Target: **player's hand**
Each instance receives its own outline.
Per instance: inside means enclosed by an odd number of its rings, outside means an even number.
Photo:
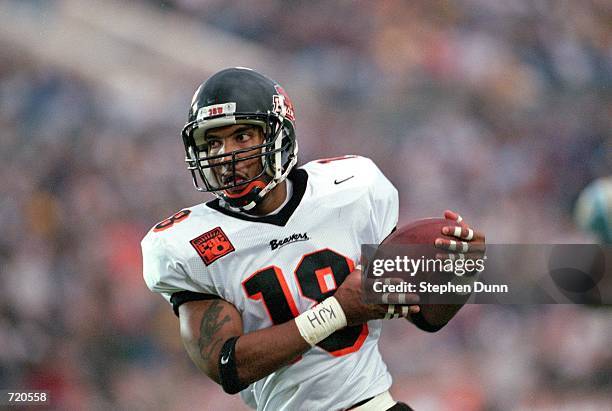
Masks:
[[[441,237],[435,239],[435,247],[447,252],[437,254],[437,258],[483,258],[486,246],[485,241],[485,235],[480,231],[472,229],[462,218],[458,213],[447,209],[444,213],[444,218],[456,221],[460,227],[448,226],[442,227],[441,234],[448,236],[454,237],[458,240],[451,240]]]
[[[356,269],[349,274],[337,290],[334,296],[341,305],[346,317],[348,326],[361,324],[374,319],[392,318],[407,317],[408,315],[418,313],[421,308],[417,305],[419,298],[416,294],[400,293],[394,293],[389,295],[389,304],[368,304],[364,303],[363,288],[361,282],[361,269]],[[399,284],[400,279],[389,279],[390,283],[398,282]]]

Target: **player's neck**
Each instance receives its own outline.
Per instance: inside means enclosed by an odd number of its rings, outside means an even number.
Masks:
[[[271,213],[278,209],[285,201],[287,198],[287,184],[286,180],[284,180],[270,191],[264,198],[250,213],[251,214],[259,216],[263,216]]]

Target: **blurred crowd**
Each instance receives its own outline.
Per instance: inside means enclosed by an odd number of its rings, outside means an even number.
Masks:
[[[323,100],[319,106],[303,108],[310,123],[298,122],[307,159],[331,153],[357,152],[377,158],[396,158],[402,160],[385,162],[385,171],[401,188],[403,216],[407,218],[431,213],[431,204],[458,203],[481,218],[479,222],[490,227],[500,214],[516,223],[495,232],[503,242],[546,241],[569,233],[565,222],[579,191],[593,178],[611,173],[610,136],[612,128],[612,27],[609,23],[612,12],[609,2],[598,0],[561,2],[524,0],[508,2],[499,0],[365,1],[308,2],[263,0],[254,7],[246,1],[150,1],[163,10],[176,9],[201,21],[290,56],[285,68],[298,78],[310,80]],[[543,221],[556,220],[535,232],[523,232]]]
[[[297,108],[301,162],[344,154],[359,154],[373,158],[401,192],[401,221],[440,214],[446,207],[460,210],[471,224],[484,230],[492,243],[583,242],[593,239],[575,228],[571,221],[572,206],[580,190],[595,178],[610,174],[612,127],[612,8],[608,1],[380,1],[238,1],[143,1],[162,13],[172,11],[263,45],[281,56],[293,78],[315,86],[316,105]],[[151,226],[180,209],[208,199],[192,190],[179,135],[181,124],[171,119],[128,118],[118,115],[103,93],[78,74],[39,64],[34,56],[1,54],[0,62],[0,280],[4,288],[0,308],[0,389],[48,389],[58,409],[195,409],[240,409],[239,399],[227,396],[192,365],[181,347],[176,319],[160,297],[150,294],[142,279],[139,241]],[[612,386],[612,318],[610,309],[572,306],[523,307],[469,306],[444,330],[430,335],[400,323],[387,325],[380,346],[395,378],[395,395],[420,410],[610,410]],[[185,118],[191,96],[185,96]],[[291,95],[292,84],[282,84]]]

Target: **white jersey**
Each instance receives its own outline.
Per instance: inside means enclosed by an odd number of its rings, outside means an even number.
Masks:
[[[288,321],[332,294],[359,261],[361,244],[378,244],[394,229],[398,219],[398,192],[370,159],[356,156],[346,156],[333,159],[313,161],[292,172],[293,194],[288,203],[274,216],[252,217],[232,212],[220,207],[218,200],[186,209],[157,225],[142,241],[145,281],[152,291],[161,293],[169,302],[173,293],[184,291],[213,294],[233,304],[242,315],[244,334]],[[386,391],[391,385],[391,378],[377,348],[382,322],[377,320],[338,331],[302,355],[300,359],[254,383],[241,392],[243,399],[258,410],[325,410],[344,409],[360,401]]]

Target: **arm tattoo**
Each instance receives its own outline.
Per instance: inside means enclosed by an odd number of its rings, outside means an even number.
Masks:
[[[198,340],[198,344],[201,358],[207,362],[211,357],[216,347],[223,343],[223,339],[216,335],[225,323],[230,322],[230,316],[226,315],[221,320],[220,316],[222,309],[221,302],[220,300],[216,300],[206,309],[203,315],[200,326],[200,336]]]

